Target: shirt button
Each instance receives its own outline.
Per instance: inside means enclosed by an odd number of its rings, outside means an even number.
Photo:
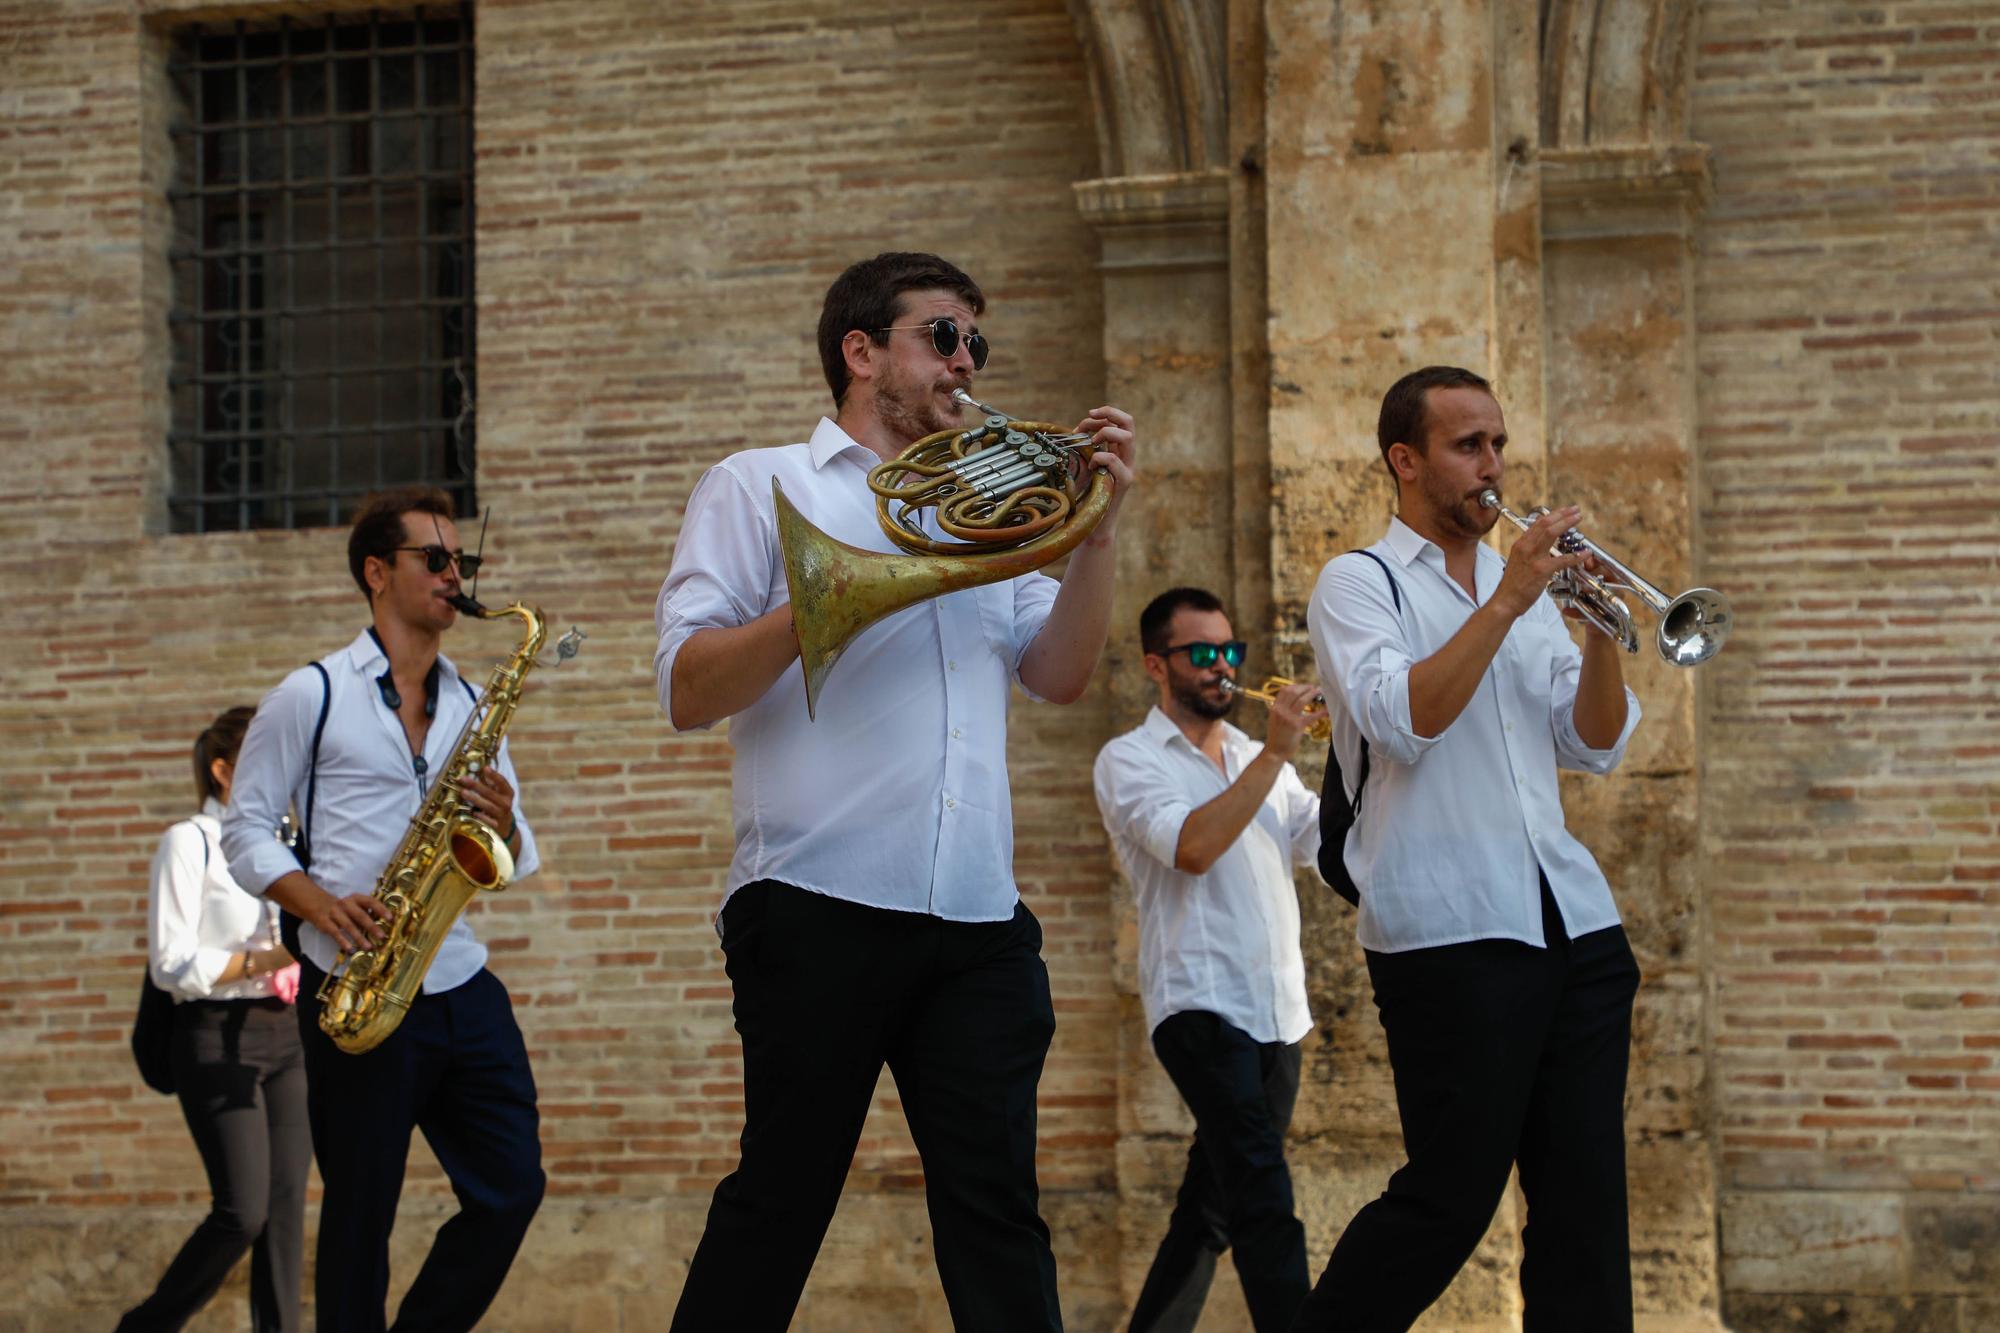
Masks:
[[[955,727],[951,730],[950,734],[953,739],[963,739],[963,731],[959,728]]]
[[[947,809],[955,809],[956,802],[954,798],[947,797],[944,803]]]
[[[957,671],[957,666],[955,660],[948,660],[948,669],[952,671]]]

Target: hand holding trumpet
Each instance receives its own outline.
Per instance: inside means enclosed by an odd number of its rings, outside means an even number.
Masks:
[[[1225,678],[1221,684],[1227,692],[1266,703],[1270,711],[1265,747],[1278,758],[1289,763],[1295,755],[1302,739],[1308,736],[1317,741],[1326,741],[1330,736],[1331,728],[1320,687],[1313,681],[1295,681],[1282,677],[1267,678],[1262,689],[1253,689],[1240,685],[1232,678]]]

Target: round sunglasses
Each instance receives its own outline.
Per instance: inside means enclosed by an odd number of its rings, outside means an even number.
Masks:
[[[1190,665],[1196,669],[1206,669],[1212,667],[1219,656],[1230,667],[1240,667],[1246,657],[1247,645],[1245,641],[1234,640],[1219,644],[1203,641],[1195,641],[1169,647],[1159,655],[1165,657],[1183,651],[1187,653]]]
[[[905,326],[889,326],[874,331],[885,332],[925,329],[930,330],[933,348],[941,358],[949,359],[957,352],[961,335],[955,320],[949,317],[939,317],[917,325]],[[975,332],[963,336],[975,371],[982,370],[988,359],[990,348],[983,334]]]
[[[456,563],[461,577],[470,578],[476,576],[482,563],[482,557],[449,550],[442,545],[433,544],[421,546],[400,546],[393,548],[396,552],[415,551],[424,554],[427,571],[433,574],[443,573],[449,565]]]

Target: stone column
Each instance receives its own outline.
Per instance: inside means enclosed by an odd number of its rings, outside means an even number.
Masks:
[[[1140,668],[1135,621],[1150,597],[1174,584],[1199,584],[1234,602],[1238,551],[1235,516],[1239,487],[1232,407],[1228,171],[1216,169],[1082,181],[1075,186],[1079,207],[1101,238],[1107,400],[1133,412],[1139,430],[1141,485],[1120,517],[1118,602],[1107,650],[1112,732],[1137,725],[1154,693]],[[1121,877],[1109,885],[1117,928],[1113,986],[1119,999],[1118,1227],[1120,1280],[1127,1305],[1134,1299],[1172,1206],[1192,1122],[1151,1052],[1137,989],[1135,920],[1131,892]]]
[[[1706,151],[1697,145],[1595,147],[1546,151],[1541,160],[1549,397],[1548,502],[1582,504],[1585,531],[1670,596],[1694,584],[1698,487],[1690,235],[1708,188]],[[1613,884],[1644,979],[1637,1006],[1628,1099],[1628,1140],[1635,1292],[1643,1329],[1716,1327],[1719,1299],[1709,1078],[1708,937],[1698,885],[1698,766],[1696,700],[1702,670],[1668,667],[1650,646],[1657,621],[1634,605],[1644,646],[1625,671],[1646,715],[1622,766],[1610,779],[1565,778],[1564,800],[1570,823],[1584,836]]]

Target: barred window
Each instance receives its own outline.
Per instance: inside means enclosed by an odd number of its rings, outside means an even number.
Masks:
[[[168,64],[176,105],[173,121],[170,492],[170,526],[178,532],[330,526],[348,521],[362,496],[385,485],[427,481],[451,492],[462,513],[474,513],[474,362],[471,14],[467,6],[429,6],[189,26],[176,34]]]

